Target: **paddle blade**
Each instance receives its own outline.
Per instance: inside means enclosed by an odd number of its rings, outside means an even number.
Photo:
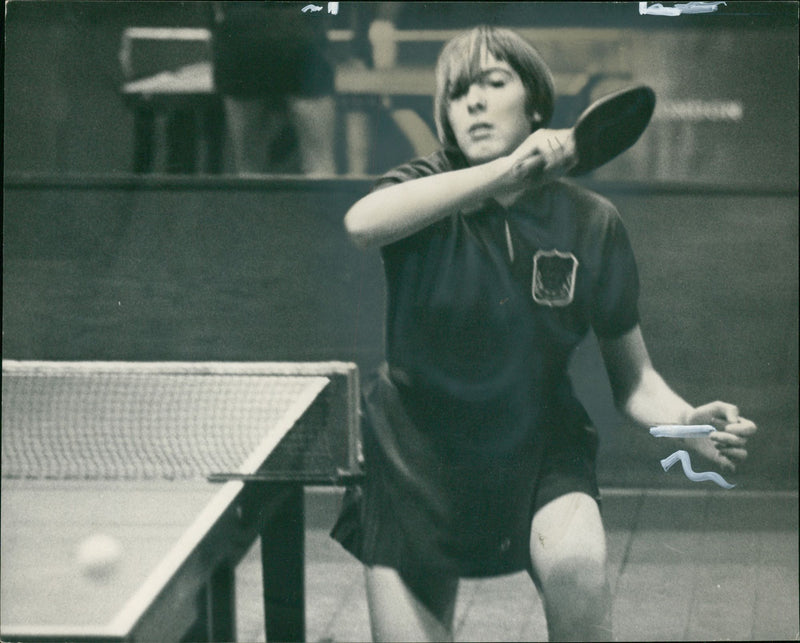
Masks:
[[[611,160],[632,146],[645,130],[651,118],[655,105],[655,95],[652,89],[643,85],[618,91],[598,99],[581,114],[574,128],[578,162],[568,173],[573,176],[585,174]]]

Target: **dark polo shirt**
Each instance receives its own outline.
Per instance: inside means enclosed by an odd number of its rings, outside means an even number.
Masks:
[[[364,454],[367,477],[362,496],[355,492],[333,534],[365,563],[391,565],[409,576],[435,568],[464,577],[519,571],[527,565],[530,524],[542,467],[562,460],[568,469],[576,461],[593,486],[596,437],[587,414],[573,394],[567,371],[570,354],[591,328],[600,337],[619,337],[638,323],[638,273],[628,238],[617,209],[603,197],[567,181],[558,181],[525,193],[507,209],[492,199],[439,221],[414,234],[381,249],[387,286],[386,341],[387,364],[377,380],[365,386]],[[374,189],[466,166],[462,156],[441,151],[392,170],[378,181]],[[359,522],[348,525],[348,514]]]

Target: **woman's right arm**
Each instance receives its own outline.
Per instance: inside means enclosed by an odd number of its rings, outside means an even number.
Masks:
[[[360,247],[384,246],[411,235],[447,216],[494,195],[503,185],[506,172],[507,156],[493,161],[464,169],[445,172],[395,184],[372,192],[355,203],[346,214],[344,223],[350,238]]]
[[[345,227],[352,240],[360,247],[384,246],[411,235],[443,218],[459,211],[472,208],[485,199],[503,194],[518,192],[544,179],[551,179],[561,175],[574,161],[561,154],[552,154],[550,146],[545,145],[547,138],[562,131],[540,130],[533,134],[512,153],[480,165],[432,175],[400,183],[374,191],[361,199],[352,206],[345,216]]]

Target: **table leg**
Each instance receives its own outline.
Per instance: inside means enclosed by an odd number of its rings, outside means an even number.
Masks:
[[[203,111],[203,129],[206,153],[204,170],[209,174],[221,174],[223,170],[223,159],[225,132],[225,121],[223,105],[221,100],[214,99]]]
[[[293,484],[286,499],[269,518],[261,534],[263,586],[267,641],[301,642],[305,640],[304,550],[304,500],[303,485]]]
[[[210,581],[209,594],[209,600],[210,640],[217,642],[230,641],[236,641],[235,584],[235,568],[226,564],[220,566],[214,573]]]
[[[166,172],[172,174],[191,174],[195,172],[197,167],[197,129],[196,114],[192,108],[175,110],[167,115],[166,133],[167,163]]]
[[[181,639],[181,643],[231,643],[236,641],[235,582],[235,568],[228,564],[221,564],[213,572],[210,578],[197,596],[197,620]]]
[[[134,112],[134,148],[133,171],[136,173],[148,173],[153,171],[153,165],[155,153],[155,145],[154,140],[156,127],[154,110],[147,106],[138,106]]]

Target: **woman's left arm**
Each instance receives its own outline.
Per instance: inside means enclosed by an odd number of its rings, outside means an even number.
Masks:
[[[756,431],[756,425],[751,421],[741,417],[735,405],[719,401],[693,407],[672,390],[653,367],[639,325],[627,333],[614,339],[598,339],[609,377],[617,408],[633,421],[648,427],[667,424],[709,424],[718,429],[707,438],[696,438],[684,440],[685,445],[714,462],[726,471],[735,471],[736,465],[747,457],[746,443],[748,437]]]

